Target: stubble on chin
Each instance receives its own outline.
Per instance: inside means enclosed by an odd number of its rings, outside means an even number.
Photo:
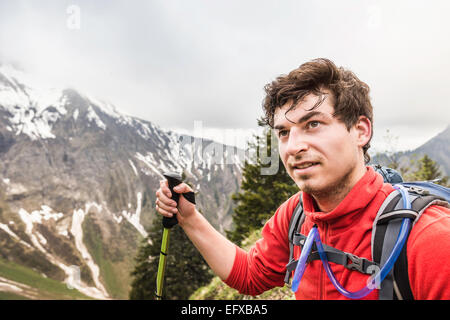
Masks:
[[[350,190],[350,178],[351,172],[347,172],[342,178],[336,181],[322,187],[314,185],[312,180],[309,175],[302,175],[298,177],[301,182],[299,187],[301,191],[306,193],[316,199],[328,198],[332,198],[339,197],[344,194],[346,195]]]

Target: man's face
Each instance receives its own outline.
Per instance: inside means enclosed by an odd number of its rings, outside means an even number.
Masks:
[[[361,147],[364,145],[361,138],[361,131],[353,127],[348,131],[344,123],[332,116],[334,109],[331,94],[325,95],[325,100],[317,107],[311,110],[321,97],[309,94],[286,114],[292,104],[288,103],[277,109],[274,115],[274,128],[278,139],[280,156],[287,172],[301,190],[312,195],[326,195],[340,192],[353,186],[360,177],[356,175],[361,172],[361,168],[365,168]]]

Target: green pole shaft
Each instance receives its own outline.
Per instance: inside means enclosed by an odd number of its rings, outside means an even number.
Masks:
[[[170,231],[170,229],[164,227],[163,232],[161,247],[160,258],[158,267],[157,278],[157,284],[156,297],[157,301],[162,299],[162,294],[164,282],[164,278],[166,262],[166,258],[168,250]]]
[[[156,299],[161,301],[162,295],[164,282],[164,278],[169,242],[170,229],[178,223],[176,215],[170,218],[163,216],[163,232],[159,263],[157,276],[156,293]],[[172,172],[167,172],[163,174],[167,180],[169,189],[172,194],[172,198],[178,205],[179,195],[173,191],[173,188],[181,183],[182,178],[180,174]]]

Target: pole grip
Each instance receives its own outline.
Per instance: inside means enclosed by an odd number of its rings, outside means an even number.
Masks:
[[[172,195],[172,199],[178,204],[179,198],[179,194],[173,191],[173,188],[178,185],[182,183],[182,179],[181,175],[175,172],[167,172],[162,175],[168,180],[168,186],[170,191]],[[164,228],[170,229],[171,228],[177,224],[178,224],[178,220],[175,214],[172,218],[167,217],[163,217],[163,224]]]

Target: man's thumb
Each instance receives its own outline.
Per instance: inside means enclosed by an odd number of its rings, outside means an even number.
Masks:
[[[182,183],[173,188],[174,191],[178,193],[185,193],[191,191],[189,187],[189,186],[184,183]]]
[[[195,195],[191,187],[185,183],[183,183],[173,188],[175,189],[172,190],[178,194],[182,194],[185,199],[195,205]]]

